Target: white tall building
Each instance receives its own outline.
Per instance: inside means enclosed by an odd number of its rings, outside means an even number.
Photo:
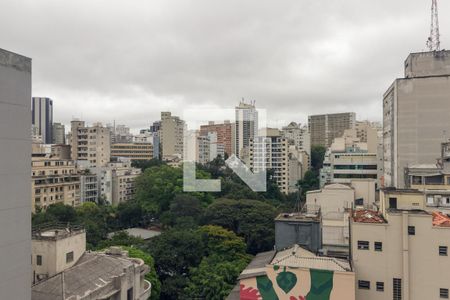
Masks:
[[[235,141],[235,148],[234,152],[236,156],[242,159],[244,156],[248,155],[250,143],[250,141],[258,135],[258,113],[253,102],[248,104],[242,101],[238,104],[240,105],[235,107],[235,135],[234,133]]]
[[[31,88],[31,59],[5,50],[0,48],[0,176],[0,299],[22,300],[31,298],[31,264],[30,260],[31,254],[31,192],[30,185],[31,163],[31,146],[30,131],[31,123],[30,110]]]

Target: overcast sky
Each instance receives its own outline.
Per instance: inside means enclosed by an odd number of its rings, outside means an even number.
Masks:
[[[314,0],[189,0],[130,0],[124,1],[104,0],[2,0],[0,12],[0,47],[31,57],[33,61],[33,96],[44,96],[54,99],[54,120],[68,124],[73,117],[81,118],[89,122],[99,121],[106,123],[126,124],[135,129],[148,127],[151,122],[158,119],[161,110],[169,110],[181,116],[184,109],[207,108],[233,108],[243,96],[246,100],[256,100],[257,107],[267,109],[268,119],[305,122],[310,114],[355,111],[358,119],[381,120],[381,96],[395,78],[402,76],[404,60],[410,52],[425,50],[425,42],[429,34],[431,0]],[[450,49],[450,1],[440,1],[441,45]]]

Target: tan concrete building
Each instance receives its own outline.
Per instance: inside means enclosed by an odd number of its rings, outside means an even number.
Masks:
[[[131,161],[125,161],[121,162],[114,162],[108,163],[105,167],[92,170],[97,176],[97,183],[99,187],[99,197],[103,197],[106,202],[110,204],[116,205],[122,202],[128,201],[134,198],[135,192],[135,180],[141,173],[140,169],[131,167]]]
[[[75,120],[71,122],[71,132],[69,144],[71,145],[71,156],[73,160],[83,160],[88,161],[90,167],[100,167],[105,165],[110,161],[111,137],[110,131],[107,127],[103,127],[100,123],[93,124],[93,126],[86,126],[84,121]]]
[[[282,135],[289,140],[289,144],[295,146],[300,151],[306,152],[310,157],[311,153],[311,137],[307,126],[300,126],[302,125],[295,122],[291,122],[286,126],[282,128]]]
[[[161,112],[161,120],[160,135],[160,139],[162,155],[163,160],[167,159],[173,156],[183,157],[184,129],[185,131],[186,127],[185,122],[176,116],[172,116],[171,112]]]
[[[149,160],[153,159],[154,155],[153,150],[153,145],[150,143],[126,143],[120,144],[116,143],[111,145],[111,156],[116,158],[121,157],[126,158],[132,160]]]
[[[32,252],[33,278],[32,295],[31,300],[69,300],[73,299],[86,300],[147,300],[151,293],[151,284],[144,277],[149,271],[149,267],[139,258],[129,258],[127,252],[118,247],[113,247],[102,252],[86,252],[86,235],[84,229],[75,226],[67,227],[54,227],[39,228],[33,229]]]
[[[30,136],[31,118],[31,59],[5,50],[0,49],[0,178],[0,243],[0,299],[17,300],[30,299],[31,269],[30,263],[31,245],[30,231],[31,223],[30,215],[31,211],[31,196],[30,183],[31,161],[31,140]]]
[[[36,208],[46,209],[49,205],[57,203],[63,203],[67,205],[76,206],[80,204],[80,176],[74,161],[70,160],[63,160],[46,156],[33,156],[32,160],[31,181],[31,197],[32,211],[34,212]]]
[[[51,153],[52,157],[60,159],[64,159],[68,160],[71,159],[71,147],[70,145],[60,144],[53,144],[55,145],[51,145]]]
[[[430,213],[420,210],[403,210],[389,209],[384,216],[372,211],[356,211],[351,221],[352,259],[356,277],[356,299],[375,300],[382,300],[401,299],[405,300],[426,299],[442,299],[448,298],[450,283],[446,275],[450,267],[450,261],[448,257],[448,250],[450,238],[450,220],[448,216],[440,213]]]
[[[433,164],[440,155],[440,144],[445,141],[445,136],[450,127],[450,100],[450,51],[411,53],[405,62],[405,77],[395,80],[385,93],[383,99],[384,173],[384,186],[390,187],[404,188],[406,184],[404,176],[405,168],[412,164]]]
[[[346,129],[353,129],[355,126],[356,118],[356,114],[352,112],[346,113],[341,113],[318,115],[308,116],[308,124],[309,130],[311,137],[311,146],[318,145],[329,147],[336,137],[341,137]]]
[[[250,297],[255,294],[260,295],[262,299],[278,299],[282,300],[301,299],[312,299],[351,300],[355,300],[355,274],[347,260],[321,256],[317,256],[313,253],[306,250],[297,245],[296,246],[278,252],[272,251],[258,254],[242,273],[239,275],[239,283],[227,299],[257,299]]]

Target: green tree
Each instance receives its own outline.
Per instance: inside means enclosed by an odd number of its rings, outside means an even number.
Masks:
[[[206,209],[202,220],[204,224],[209,224],[221,226],[234,232],[244,238],[247,245],[247,252],[254,254],[263,251],[269,250],[273,248],[274,240],[274,219],[277,214],[276,208],[270,204],[255,200],[244,200],[218,199]]]
[[[131,236],[125,231],[120,231],[113,234],[112,237],[105,240],[100,241],[97,246],[98,251],[99,250],[111,247],[112,246],[139,246],[144,244],[144,240],[142,238]]]
[[[311,166],[314,171],[319,171],[323,166],[324,156],[326,151],[326,147],[318,145],[316,145],[311,147]]]
[[[316,171],[312,170],[308,170],[305,174],[304,179],[300,180],[298,184],[302,193],[302,199],[305,199],[306,192],[319,189],[320,186],[320,182],[319,177]]]
[[[131,163],[132,167],[139,168],[144,172],[147,169],[152,167],[157,166],[165,165],[166,163],[158,159],[154,158],[150,160],[132,160]]]

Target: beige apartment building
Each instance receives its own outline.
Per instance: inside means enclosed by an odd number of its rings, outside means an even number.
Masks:
[[[440,144],[444,142],[450,127],[450,120],[449,116],[450,108],[450,51],[436,51],[432,52],[413,53],[409,55],[405,62],[405,77],[395,80],[385,93],[383,99],[384,173],[384,186],[391,187],[404,188],[406,184],[404,176],[406,168],[413,164],[433,164],[440,155]]]
[[[290,192],[298,191],[295,185],[302,177],[302,171],[303,165],[307,165],[307,161],[305,162],[299,161],[304,158],[295,152],[295,148],[290,150],[288,139],[283,137],[278,129],[268,128],[264,130],[264,136],[258,136],[250,140],[249,153],[250,168],[253,172],[257,172],[267,170],[273,170],[273,177],[279,187],[281,192],[287,194]]]
[[[84,229],[78,226],[54,226],[34,228],[32,232],[32,255],[31,259],[33,272],[32,300],[70,300],[74,299],[85,300],[101,299],[106,300],[147,300],[151,293],[151,283],[145,279],[145,275],[149,272],[149,268],[141,259],[128,257],[128,253],[118,247],[112,247],[101,252],[86,251],[86,234]]]
[[[132,160],[151,160],[154,156],[153,149],[153,145],[150,143],[122,143],[118,144],[111,144],[111,158],[117,158],[121,157],[126,158]]]
[[[353,129],[355,126],[356,118],[356,114],[353,112],[348,112],[346,113],[338,113],[332,114],[314,115],[308,117],[308,124],[311,142],[311,146],[318,145],[328,147],[332,144],[335,138],[341,137],[346,129]]]
[[[173,157],[177,157],[182,158],[183,156],[184,131],[186,128],[185,122],[176,116],[172,116],[171,112],[161,112],[160,142],[161,143],[162,155],[163,160],[168,159]]]
[[[111,137],[110,131],[107,127],[103,127],[100,123],[97,123],[92,126],[86,126],[84,121],[73,120],[75,121],[71,121],[71,131],[69,144],[71,145],[71,155],[73,160],[83,160],[88,161],[90,167],[100,167],[105,165],[110,161]]]
[[[432,213],[421,210],[410,210],[388,209],[384,215],[371,210],[355,211],[351,223],[351,238],[352,260],[356,276],[356,298],[367,300],[393,300],[445,299],[449,297],[450,282],[447,275],[450,265],[450,259],[448,255],[448,248],[450,244],[450,219],[447,215],[437,212]]]
[[[49,205],[57,203],[63,203],[67,205],[76,206],[80,204],[80,176],[74,161],[72,160],[64,160],[50,157],[46,155],[34,155],[32,158],[32,164],[31,197],[32,211],[34,212],[36,208],[44,209],[45,210]]]
[[[136,189],[135,186],[135,180],[141,173],[140,169],[131,167],[131,164],[128,160],[123,162],[112,162],[101,168],[92,171],[97,175],[97,183],[99,190],[99,197],[103,197],[106,202],[110,204],[116,205],[122,202],[128,201],[134,198]]]

